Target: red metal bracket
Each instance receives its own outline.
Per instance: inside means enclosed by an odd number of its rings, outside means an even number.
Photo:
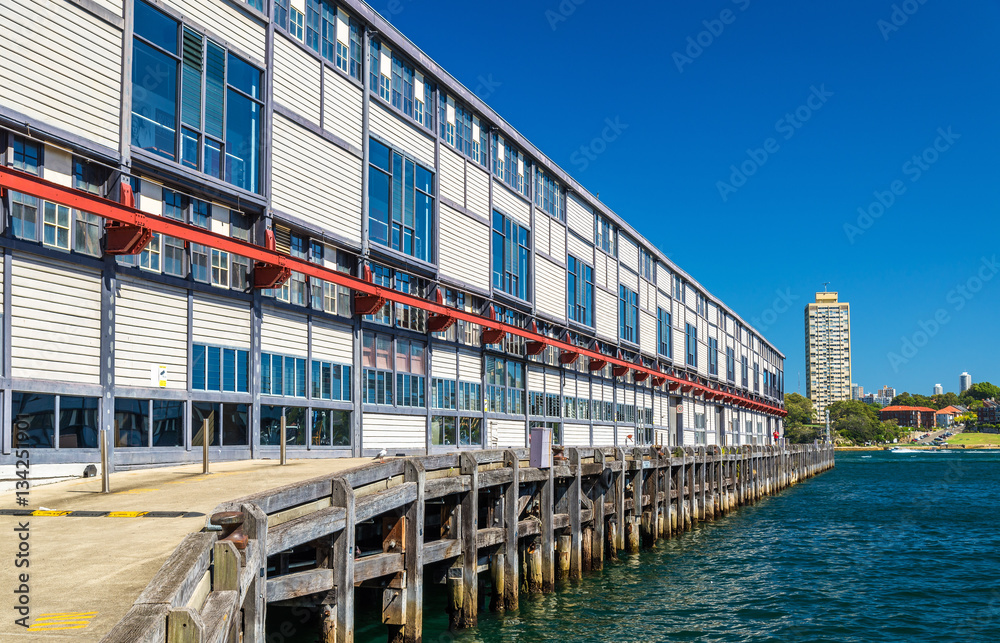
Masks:
[[[495,344],[500,342],[507,332],[501,327],[492,327],[484,325],[482,328],[481,337],[481,344]],[[491,304],[490,307],[490,318],[494,320],[496,319],[496,308]]]
[[[146,217],[136,212],[133,223],[128,223],[110,220],[105,220],[105,253],[111,255],[133,255],[141,253],[152,239],[154,233],[146,225]],[[130,184],[123,181],[120,185],[120,200],[123,205],[129,208],[134,208],[135,203],[134,194]]]
[[[537,356],[544,352],[545,348],[549,345],[545,342],[540,340],[530,340],[526,342],[526,353],[530,356]],[[536,334],[538,334],[538,330],[536,322],[532,319],[531,326],[531,331]]]
[[[588,368],[591,371],[597,371],[602,369],[606,367],[608,363],[607,359],[602,359],[591,357],[589,361]]]
[[[456,318],[450,315],[437,313],[433,313],[428,316],[428,330],[431,332],[443,332],[447,330],[456,322]],[[444,305],[443,298],[439,287],[435,292],[435,298],[438,305]]]
[[[364,293],[356,291],[354,298],[354,315],[371,315],[380,311],[387,301],[382,295],[380,290],[376,288],[374,293]],[[373,283],[373,279],[371,270],[368,264],[364,265],[364,282]]]

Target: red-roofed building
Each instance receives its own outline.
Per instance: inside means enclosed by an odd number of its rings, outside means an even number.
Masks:
[[[956,416],[960,415],[966,412],[965,408],[961,408],[954,406],[948,406],[942,409],[941,409],[936,412],[936,423],[939,428],[946,428],[952,425]]]
[[[880,419],[883,421],[896,420],[899,426],[904,427],[934,429],[936,422],[936,410],[925,407],[899,406],[890,406],[880,410]]]

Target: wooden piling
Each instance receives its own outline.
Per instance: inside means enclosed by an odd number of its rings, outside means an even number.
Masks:
[[[460,458],[460,473],[469,477],[470,489],[464,494],[461,505],[462,575],[462,601],[454,621],[456,628],[475,627],[477,623],[478,595],[478,516],[479,474],[475,456],[469,453],[461,453]]]
[[[572,536],[568,534],[563,534],[558,537],[557,542],[557,571],[556,576],[558,580],[567,580],[570,578],[572,549]]]
[[[542,592],[543,580],[543,568],[542,555],[540,543],[536,540],[527,547],[528,575],[527,587],[530,594],[537,594]]]
[[[592,527],[588,526],[583,529],[581,536],[581,562],[582,572],[588,572],[592,570],[593,566],[593,537],[594,531]]]
[[[605,501],[607,490],[599,482],[592,488],[591,497],[594,505],[592,513],[593,521],[591,570],[603,570],[605,530],[606,523],[605,516]],[[595,450],[595,463],[599,464],[602,474],[607,467],[606,457],[603,451],[599,448]]]
[[[496,552],[490,559],[490,576],[492,585],[490,607],[492,612],[502,612],[506,610],[505,590],[506,578],[506,555],[502,552]]]
[[[517,528],[519,519],[519,459],[517,453],[512,450],[507,450],[504,455],[504,464],[512,470],[512,482],[505,487],[503,507],[505,536],[504,551],[504,590],[500,599],[505,610],[517,610],[519,605],[518,560],[518,532]]]
[[[543,592],[548,593],[554,591],[556,575],[554,519],[554,490],[555,485],[553,468],[549,467],[547,471],[547,479],[540,483],[541,487],[539,496],[540,500],[541,533],[540,544],[542,579],[541,587]]]
[[[570,528],[570,559],[569,574],[570,578],[579,580],[582,576],[582,515],[581,462],[579,448],[569,448],[568,453],[571,471],[573,476],[567,494],[569,506]]]

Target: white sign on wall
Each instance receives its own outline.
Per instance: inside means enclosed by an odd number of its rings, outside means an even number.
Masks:
[[[167,367],[163,365],[153,365],[151,368],[151,376],[152,386],[157,387],[164,388],[167,386],[168,374]]]

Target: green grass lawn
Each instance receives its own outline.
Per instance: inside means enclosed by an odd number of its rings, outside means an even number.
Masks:
[[[951,445],[985,446],[989,445],[1000,446],[1000,434],[972,433],[961,433],[947,439],[947,443]]]

